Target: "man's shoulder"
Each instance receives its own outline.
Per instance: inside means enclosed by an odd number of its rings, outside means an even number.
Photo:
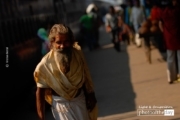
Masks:
[[[52,51],[48,52],[45,56],[44,55],[40,61],[37,65],[34,72],[41,71],[45,71],[48,66],[49,66],[52,61]]]

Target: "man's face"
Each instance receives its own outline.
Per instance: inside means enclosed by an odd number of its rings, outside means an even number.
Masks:
[[[71,44],[69,38],[67,34],[58,34],[57,36],[56,34],[55,40],[53,44],[53,48],[56,48],[54,49],[60,52],[62,52],[69,48],[71,48]]]
[[[60,68],[62,71],[62,72],[66,73],[70,70],[69,65],[70,67],[71,56],[72,44],[70,42],[69,38],[67,34],[60,34],[55,36],[55,41],[53,43],[53,48],[55,51],[55,60],[58,61],[56,62],[60,64]]]

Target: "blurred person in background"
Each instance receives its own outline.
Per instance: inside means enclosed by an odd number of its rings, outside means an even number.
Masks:
[[[139,36],[139,29],[141,25],[145,19],[145,14],[143,6],[140,5],[140,1],[138,0],[134,0],[134,2],[133,6],[131,10],[130,21],[132,23],[135,33],[135,42],[137,47],[141,47],[142,43],[142,41],[140,37]]]
[[[89,51],[91,51],[95,49],[95,44],[97,43],[96,38],[94,32],[94,22],[93,18],[94,19],[92,14],[88,14],[85,10],[84,14],[80,17],[80,31],[83,36],[84,40],[86,41]]]
[[[124,21],[129,27],[132,33],[130,37],[130,43],[131,41],[134,45],[135,43],[134,38],[134,34],[135,32],[131,21],[130,20],[131,13],[133,5],[133,1],[131,0],[127,0],[126,2],[126,6],[124,12]]]
[[[159,25],[159,23],[162,21],[158,21],[156,18],[158,17],[159,10],[160,10],[158,6],[159,6],[159,5],[158,1],[154,0],[152,0],[152,7],[150,15],[150,19],[152,23],[151,32],[152,32],[152,36],[154,41],[153,41],[155,46],[158,50],[163,60],[166,61],[166,49],[164,40],[162,31],[160,30]]]
[[[87,7],[86,12],[86,13],[90,15],[91,17],[92,15],[93,21],[93,30],[95,38],[95,42],[94,47],[95,49],[100,47],[99,42],[99,28],[102,27],[100,26],[104,24],[103,23],[102,19],[99,14],[99,10],[97,6],[95,4],[91,4]],[[92,6],[92,8],[88,8],[91,7]]]
[[[133,5],[133,1],[131,0],[127,0],[126,3],[126,7],[124,11],[125,12],[124,15],[125,13],[124,17],[125,15],[124,19],[125,23],[130,26],[132,26],[132,24],[130,20],[130,17]]]
[[[115,50],[118,52],[122,51],[121,50],[120,48],[119,33],[118,20],[118,16],[115,11],[114,6],[109,6],[109,11],[105,16],[105,26],[106,32],[111,34],[112,41],[114,45]]]
[[[96,99],[91,76],[84,56],[79,45],[74,41],[73,33],[69,27],[63,24],[55,24],[50,31],[49,38],[51,49],[42,59],[35,68],[34,73],[34,78],[37,86],[36,95],[36,99],[37,111],[39,120],[45,120],[45,99],[51,106],[53,115],[56,120],[97,120],[97,112]]]
[[[50,49],[49,48],[49,41],[48,37],[49,31],[52,26],[54,23],[53,21],[46,22],[44,21],[42,22],[41,23],[41,24],[37,32],[37,36],[38,36],[42,43],[41,48],[41,53],[43,57],[46,53],[48,53]]]
[[[151,34],[150,30],[151,26],[151,20],[150,19],[146,19],[142,24],[140,28],[139,29],[139,35],[142,41],[142,46],[143,44],[145,54],[146,60],[150,65],[152,61],[151,60],[151,51],[152,47],[151,49],[152,43]]]
[[[162,49],[159,48],[163,48],[163,44],[164,45],[162,41],[163,41],[162,34],[162,33],[159,28],[158,23],[158,21],[154,19],[155,15],[154,13],[158,12],[156,10],[155,3],[146,0],[146,4],[149,4],[149,6],[154,6],[151,8],[151,12],[149,14],[150,7],[144,9],[148,11],[148,13],[146,15],[146,19],[142,24],[139,30],[140,37],[142,38],[142,41],[145,52],[145,56],[148,63],[151,64],[152,62],[152,57],[151,52],[152,46],[154,46],[159,50],[160,54],[162,53]],[[159,59],[160,61],[163,57],[163,55],[161,59]]]
[[[119,40],[122,41],[128,45],[130,45],[130,37],[131,37],[133,33],[129,27],[123,20],[120,16],[118,22],[118,26],[121,30],[119,32]]]
[[[161,21],[159,25],[163,33],[164,38],[167,51],[167,75],[169,84],[171,84],[178,79],[178,77],[180,74],[180,34],[179,36],[180,30],[180,10],[180,1],[178,0],[171,0],[169,5],[163,6],[163,8],[160,8],[160,9],[156,16],[157,16],[157,19]],[[167,3],[169,1],[165,0],[160,1],[163,3]],[[176,56],[177,58],[177,63],[176,60]]]

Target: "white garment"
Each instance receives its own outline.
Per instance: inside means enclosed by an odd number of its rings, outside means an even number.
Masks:
[[[138,48],[139,47],[142,45],[142,38],[140,38],[138,33],[136,33],[135,36],[135,42]]]
[[[88,112],[86,107],[85,98],[83,91],[81,91],[80,95],[77,97],[69,101],[65,99],[62,97],[57,96],[53,96],[52,108],[52,112],[55,119],[56,120],[89,120]]]
[[[167,72],[168,82],[170,82],[176,80],[177,80],[177,74],[178,72],[180,74],[180,50],[175,51],[171,50],[167,50]],[[175,60],[176,54],[177,56],[177,62],[178,60],[177,65],[178,63],[177,67],[178,65],[178,71],[177,73],[176,67],[176,63]],[[177,51],[177,54],[176,53]]]
[[[132,9],[130,17],[130,22],[132,22],[134,28],[136,33],[137,33],[140,26],[145,19],[145,14],[144,16],[143,8],[142,7],[138,7],[134,6],[133,8],[132,6]]]
[[[143,10],[143,8],[142,7],[138,7],[134,6],[133,8],[132,6],[132,9],[130,17],[130,22],[132,22],[135,32],[135,42],[138,47],[141,46],[142,42],[141,38],[139,38],[139,33],[138,35],[139,31],[139,28],[144,20],[145,20],[145,16]]]
[[[108,12],[105,16],[105,26],[109,26],[110,25],[112,29],[116,28],[117,27],[118,19],[116,15],[113,15],[109,13]]]

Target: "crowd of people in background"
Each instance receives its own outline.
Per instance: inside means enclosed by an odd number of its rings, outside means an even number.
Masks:
[[[179,2],[178,0],[145,0],[145,5],[142,7],[143,13],[140,14],[144,14],[143,21],[141,21],[138,25],[138,29],[137,34],[138,32],[138,37],[142,42],[143,40],[143,45],[145,49],[145,54],[148,62],[151,64],[151,46],[154,45],[158,50],[163,60],[165,60],[167,64],[167,74],[168,82],[171,84],[175,81],[179,79],[180,69],[180,62],[179,64],[180,58],[179,50],[180,48],[180,38],[178,34],[180,33],[180,26],[179,22],[180,18],[178,15],[180,13]],[[131,20],[133,15],[131,15],[137,13],[136,14],[141,12],[137,12],[133,13],[134,7],[131,7],[131,14],[130,20]],[[134,29],[136,33],[136,26],[134,26]],[[139,0],[135,0],[136,2],[138,1],[139,3]],[[129,23],[134,22],[136,21],[130,21],[131,22]],[[137,41],[136,43],[138,45],[139,45]],[[139,19],[142,17],[138,17]],[[137,39],[136,36],[135,39]]]
[[[88,45],[90,51],[100,47],[99,42],[99,29],[101,25],[104,25],[107,33],[111,35],[111,40],[113,44],[116,51],[121,53],[121,41],[129,45],[134,45],[138,48],[143,47],[146,59],[149,64],[152,64],[152,59],[151,54],[152,48],[157,48],[161,56],[160,61],[167,61],[167,70],[168,82],[171,84],[175,80],[177,80],[180,73],[180,55],[179,51],[180,49],[180,45],[178,33],[180,32],[179,27],[180,29],[179,20],[178,14],[180,13],[179,2],[178,0],[127,0],[125,5],[119,5],[121,12],[118,11],[113,5],[109,6],[107,13],[104,16],[104,18],[98,17],[98,8],[95,4],[90,11],[86,11],[84,15],[80,18],[81,26],[81,30]]]

